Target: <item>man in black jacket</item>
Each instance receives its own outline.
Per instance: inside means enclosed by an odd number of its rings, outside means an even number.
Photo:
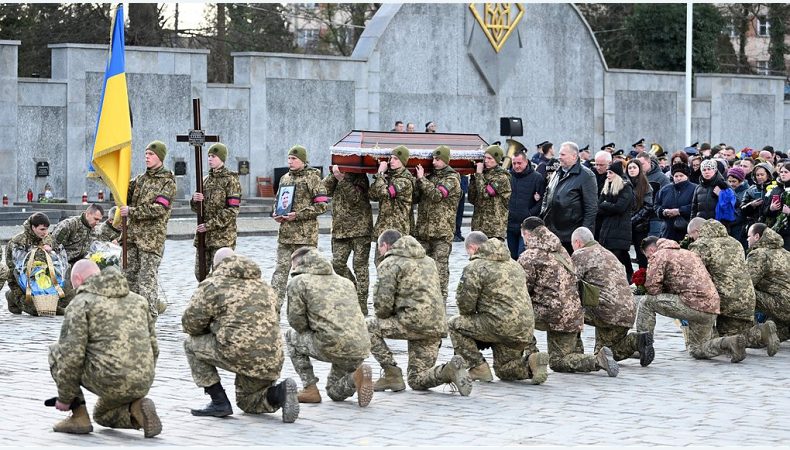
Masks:
[[[545,178],[533,169],[524,152],[519,152],[512,157],[511,182],[511,193],[508,208],[507,243],[512,259],[517,260],[519,255],[523,250],[524,246],[521,236],[520,226],[525,218],[540,215],[541,201],[545,192]]]
[[[578,156],[578,146],[573,142],[565,142],[560,147],[559,158],[561,167],[552,177],[544,195],[541,215],[550,231],[557,235],[570,255],[574,251],[571,242],[572,232],[577,228],[583,226],[591,230],[595,229],[595,223],[598,207],[598,198],[596,178],[592,171],[581,165]]]

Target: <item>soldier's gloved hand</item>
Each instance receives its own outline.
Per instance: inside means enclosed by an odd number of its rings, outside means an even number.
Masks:
[[[199,192],[195,192],[192,197],[192,200],[196,202],[201,202],[204,200],[204,196],[203,194]]]
[[[196,232],[201,233],[205,233],[207,230],[206,226],[203,222],[203,224],[199,224],[196,229]]]

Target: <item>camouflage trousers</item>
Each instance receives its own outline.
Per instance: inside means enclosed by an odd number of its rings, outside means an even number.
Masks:
[[[320,378],[315,376],[310,359],[311,357],[318,360],[331,363],[331,367],[326,384],[327,393],[333,401],[342,401],[352,396],[356,391],[356,386],[353,378],[353,374],[365,359],[346,359],[333,357],[326,355],[321,347],[316,343],[312,332],[299,333],[290,328],[286,333],[285,339],[289,354],[294,367],[301,379],[304,387],[316,384]]]
[[[358,237],[339,239],[332,237],[331,243],[333,259],[332,262],[333,268],[336,273],[352,281],[355,285],[360,307],[364,315],[368,316],[369,272],[369,266],[371,243],[369,236]],[[353,251],[353,272],[348,268],[347,262]]]
[[[25,292],[22,290],[13,278],[9,277],[8,282],[9,289],[5,294],[9,311],[13,314],[20,314],[24,312],[32,316],[39,316],[31,298],[30,302],[26,300]],[[58,300],[58,304],[56,312],[57,315],[62,315],[65,313],[65,309],[70,301],[70,298],[65,297]]]
[[[753,319],[750,320],[719,315],[716,320],[716,330],[719,336],[724,337],[738,335],[743,335],[746,339],[748,348],[762,348],[766,347],[762,340],[762,335],[761,331],[763,324],[756,324]]]
[[[451,381],[440,377],[443,365],[435,366],[441,344],[441,338],[435,337],[427,337],[407,330],[404,325],[394,318],[381,319],[373,317],[367,319],[368,330],[371,340],[371,353],[383,368],[390,366],[397,366],[391,351],[385,342],[384,338],[407,340],[408,352],[407,383],[414,390],[425,390]]]
[[[539,330],[546,331],[549,357],[549,367],[556,372],[591,372],[599,370],[595,356],[591,354],[585,354],[577,349],[577,341],[578,333],[574,332],[565,332],[553,331],[544,323],[536,321],[535,328]],[[532,341],[528,346],[526,350],[526,355],[540,351],[537,346],[537,340],[533,337]]]
[[[84,371],[80,380],[80,385],[99,397],[94,407],[93,418],[100,425],[111,428],[132,429],[140,429],[131,422],[130,404],[136,400],[145,397],[148,393],[150,386],[145,387],[137,386],[126,386],[119,380],[113,380],[103,379],[101,373],[93,373]],[[50,372],[57,386],[62,382],[58,377],[58,361],[60,357],[59,344],[52,344],[49,348],[49,358]],[[86,400],[80,388],[78,396],[80,400]],[[86,363],[85,368],[92,366]],[[74,399],[62,399],[68,401]]]
[[[205,250],[206,272],[206,277],[212,272],[213,268],[213,260],[214,256],[219,248],[214,248],[206,247]],[[196,280],[200,281],[199,278],[199,260],[197,252],[197,249],[195,249],[195,253],[194,272]]]
[[[276,258],[275,269],[271,279],[271,285],[277,295],[278,302],[277,311],[279,315],[285,302],[288,279],[291,267],[291,256],[296,249],[309,245],[303,244],[278,244]]]
[[[790,338],[790,304],[772,295],[765,292],[756,290],[756,305],[755,309],[764,313],[770,319],[776,323],[777,335],[782,343]],[[9,286],[11,282],[9,278]]]
[[[161,262],[161,256],[154,253],[146,252],[142,250],[135,244],[129,243],[127,251],[127,268],[123,271],[129,285],[129,290],[138,294],[144,297],[148,300],[150,313],[156,318],[159,313],[158,282],[158,269]]]
[[[439,278],[442,291],[442,295],[446,305],[448,295],[449,273],[449,259],[452,249],[452,235],[448,238],[428,240],[418,240],[425,250],[427,255],[434,260],[439,274]]]
[[[220,378],[217,369],[218,368],[232,372],[234,371],[218,349],[218,345],[213,333],[195,336],[188,336],[183,344],[193,378],[197,386],[205,388],[220,382]],[[243,412],[255,414],[276,412],[279,408],[269,404],[266,399],[266,393],[276,380],[268,380],[256,378],[236,373],[235,381],[236,403]]]
[[[696,359],[708,359],[726,353],[722,346],[723,338],[713,336],[713,329],[717,315],[694,310],[683,303],[679,295],[663,293],[656,295],[646,295],[640,300],[639,296],[635,297],[635,301],[639,302],[639,306],[636,321],[636,328],[638,332],[654,332],[657,313],[670,318],[689,321],[687,346],[690,355]]]
[[[607,324],[587,313],[585,315],[585,324],[591,326],[595,327],[595,344],[594,353],[596,353],[603,347],[607,347],[611,349],[615,360],[619,361],[630,358],[634,353],[638,351],[638,335],[634,332],[629,333],[630,327]],[[581,333],[579,333],[577,340],[577,348],[583,353],[583,344],[581,340]]]
[[[477,347],[477,341],[491,344],[493,355],[493,369],[498,378],[506,381],[519,380],[531,378],[524,354],[529,342],[518,342],[501,335],[498,331],[496,326],[473,315],[457,315],[448,320],[449,332],[455,353],[463,357],[468,364],[468,368],[472,368],[487,362]]]

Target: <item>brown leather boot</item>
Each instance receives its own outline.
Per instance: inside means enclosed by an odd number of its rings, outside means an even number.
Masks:
[[[322,399],[319,391],[316,384],[313,384],[305,387],[297,393],[297,398],[299,403],[321,403]]]
[[[468,374],[472,381],[493,382],[493,375],[489,366],[485,360],[484,362],[468,370]]]
[[[138,430],[141,426],[144,431],[144,436],[147,438],[153,437],[161,433],[162,427],[161,422],[157,414],[153,401],[147,398],[142,398],[131,403],[130,410],[133,424]]]
[[[374,391],[379,392],[384,391],[388,389],[394,392],[397,392],[405,390],[406,386],[403,380],[402,370],[397,366],[388,366],[384,368],[384,376],[377,380],[374,385]]]
[[[91,420],[90,420],[86,406],[83,404],[74,409],[69,417],[59,422],[53,426],[53,431],[75,434],[87,434],[93,431]]]
[[[730,336],[722,338],[721,347],[727,354],[731,356],[731,363],[737,363],[746,358],[746,338],[742,335],[737,335],[735,336]]]
[[[779,349],[780,341],[777,334],[775,322],[768,320],[760,326],[761,338],[762,342],[767,348],[767,352],[768,356],[772,357],[777,353]]]
[[[357,392],[358,406],[363,407],[368,406],[372,399],[374,391],[372,377],[372,370],[370,366],[366,364],[361,364],[354,373],[353,377]]]
[[[548,376],[547,367],[549,363],[549,354],[547,353],[536,352],[529,354],[527,361],[531,375],[531,383],[537,385],[542,384],[546,381]]]

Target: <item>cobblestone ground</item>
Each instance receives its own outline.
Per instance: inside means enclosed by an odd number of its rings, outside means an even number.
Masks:
[[[94,432],[86,437],[52,433],[51,426],[65,414],[43,406],[43,400],[57,394],[47,367],[47,346],[58,338],[61,319],[10,315],[4,305],[0,310],[0,371],[4,412],[0,427],[1,446],[220,445],[444,445],[680,445],[770,445],[788,442],[788,392],[784,375],[790,371],[790,350],[785,343],[777,356],[769,359],[763,351],[749,350],[745,362],[731,365],[724,355],[710,361],[695,361],[685,352],[681,332],[669,319],[658,317],[656,359],[650,367],[643,369],[635,358],[622,362],[619,377],[610,379],[602,372],[587,374],[551,374],[546,384],[534,387],[527,382],[500,382],[476,384],[470,397],[464,398],[442,386],[426,392],[377,393],[368,409],[357,408],[355,398],[337,404],[324,395],[323,404],[303,405],[296,424],[282,424],[280,415],[248,415],[235,408],[235,415],[222,419],[192,417],[188,408],[201,406],[209,400],[193,383],[183,351],[179,318],[196,285],[193,275],[194,251],[190,241],[168,241],[159,275],[170,307],[157,323],[161,351],[155,382],[148,396],[154,400],[163,423],[163,434],[152,440],[133,430],[113,430],[94,424]],[[257,260],[267,281],[273,272],[276,237],[240,237],[238,251]],[[451,260],[449,315],[455,314],[454,290],[466,261],[462,243],[455,243]],[[399,341],[390,341],[400,366],[406,367],[405,345]],[[318,362],[315,366],[322,392],[329,365]],[[439,362],[448,360],[453,354],[449,339],[444,339]],[[232,373],[220,372],[229,395],[234,401]],[[287,357],[282,375],[298,379]],[[583,332],[586,348],[593,348],[593,329]],[[329,255],[329,235],[320,235],[320,247]],[[545,351],[545,334],[537,331],[538,342]],[[86,391],[89,410],[97,398]],[[376,361],[368,359],[378,377]]]

